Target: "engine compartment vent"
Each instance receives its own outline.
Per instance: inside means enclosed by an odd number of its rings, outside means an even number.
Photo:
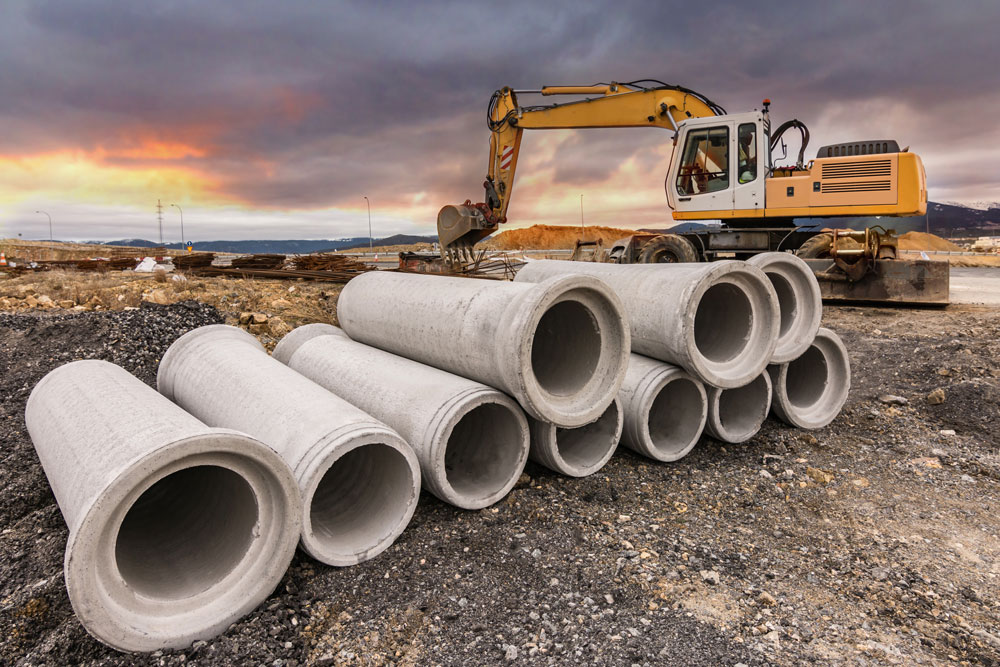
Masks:
[[[821,164],[821,179],[859,178],[878,177],[882,176],[887,177],[891,176],[892,170],[892,161],[888,159],[879,159],[854,162],[845,162],[830,164]]]
[[[834,183],[821,183],[821,193],[827,193],[873,192],[889,191],[893,188],[890,180],[879,180],[877,181],[846,181]]]
[[[897,141],[884,139],[853,142],[823,146],[817,152],[817,158],[824,158],[891,153],[899,153],[900,149]]]

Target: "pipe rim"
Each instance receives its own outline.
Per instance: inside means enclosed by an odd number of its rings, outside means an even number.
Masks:
[[[555,471],[570,477],[585,477],[595,473],[605,466],[617,450],[624,429],[624,410],[620,399],[617,395],[614,401],[609,405],[598,419],[581,427],[570,429],[558,427],[551,423],[535,422],[536,426],[535,431],[540,439],[544,439],[544,455],[537,458],[539,462]],[[565,435],[571,432],[582,432],[577,435],[587,437],[592,440],[597,436],[603,439],[607,435],[605,431],[594,434],[581,433],[586,429],[599,428],[605,429],[612,424],[610,437],[601,449],[592,447],[599,452],[597,456],[590,456],[583,460],[578,457],[570,457],[578,460],[569,461],[565,452]],[[560,435],[564,436],[560,443]]]
[[[314,338],[326,335],[347,336],[341,329],[333,325],[325,323],[310,323],[296,328],[285,335],[276,345],[271,354],[272,357],[287,365],[298,349],[307,342]]]
[[[700,440],[708,417],[708,396],[704,385],[697,379],[680,368],[671,367],[650,382],[642,393],[641,399],[642,411],[642,418],[639,424],[640,430],[639,436],[642,444],[642,452],[649,457],[662,462],[671,462],[679,460],[688,454]],[[691,430],[687,439],[678,447],[665,448],[657,443],[650,430],[650,416],[654,406],[668,386],[678,382],[690,383],[698,394],[701,408],[697,427]]]
[[[363,428],[354,430],[345,436],[344,432],[335,432],[332,437],[342,442],[332,446],[328,438],[316,443],[313,450],[322,454],[301,463],[295,471],[300,487],[303,507],[302,518],[301,543],[304,550],[314,558],[326,564],[340,567],[353,565],[372,559],[393,544],[409,523],[416,508],[421,486],[421,473],[419,463],[413,450],[397,433],[387,428],[379,429]],[[377,446],[385,447],[402,456],[409,474],[408,492],[402,500],[404,506],[393,508],[398,511],[390,526],[366,548],[350,550],[341,548],[334,540],[325,540],[318,536],[313,526],[313,507],[317,491],[335,464],[345,456],[362,448],[373,448]]]
[[[621,300],[607,284],[597,278],[584,274],[569,274],[552,277],[539,283],[529,283],[532,289],[525,291],[527,302],[517,313],[510,335],[505,335],[497,350],[500,355],[510,351],[509,345],[515,345],[514,353],[519,361],[518,376],[511,385],[520,387],[525,408],[534,418],[566,428],[583,426],[598,419],[617,394],[622,383],[630,352],[630,331]],[[598,357],[586,382],[571,393],[561,395],[546,389],[536,375],[533,356],[536,335],[543,317],[561,304],[577,302],[595,326],[600,342]]]
[[[694,325],[687,327],[684,345],[686,358],[682,365],[705,383],[717,388],[730,389],[749,384],[764,370],[776,347],[780,321],[777,297],[770,281],[760,269],[744,262],[730,260],[717,262],[696,280],[684,315],[685,321],[696,322],[703,297],[711,290],[719,288],[736,290],[745,299],[749,309],[749,320],[742,345],[736,354],[724,360],[711,360],[701,350],[698,341],[699,328]],[[676,320],[677,313],[664,308],[664,327],[669,331],[671,320]],[[732,331],[734,324],[730,318],[725,326]]]
[[[820,326],[822,311],[821,293],[815,275],[806,263],[800,258],[791,253],[762,253],[749,259],[747,263],[763,270],[766,276],[774,282],[773,275],[786,281],[792,293],[796,308],[791,315],[793,319],[786,331],[780,333],[769,364],[784,363],[798,358],[809,348]],[[779,305],[779,317],[783,327],[787,313],[782,308],[782,296],[780,290],[775,287]]]
[[[846,346],[834,331],[821,327],[807,352],[814,346],[823,357],[827,371],[827,379],[832,374],[836,376],[832,381],[827,380],[823,392],[808,406],[798,406],[789,399],[787,391],[788,370],[798,359],[777,366],[777,375],[772,406],[778,417],[790,425],[810,430],[822,428],[832,422],[839,414],[849,394],[851,379],[850,360]]]
[[[435,421],[435,427],[425,440],[429,445],[428,453],[421,464],[425,488],[441,500],[462,509],[477,510],[490,506],[504,498],[515,485],[525,466],[529,454],[530,442],[529,423],[519,405],[508,396],[496,390],[483,388],[456,396],[450,403],[442,407],[440,418]],[[462,420],[475,411],[486,406],[493,406],[500,409],[518,430],[517,455],[511,462],[508,476],[504,482],[491,488],[485,493],[473,496],[459,492],[448,479],[446,464],[448,446],[456,428]]]
[[[714,438],[727,443],[738,444],[747,441],[758,433],[769,412],[772,401],[772,383],[769,373],[765,371],[745,385],[731,389],[712,388],[709,392],[708,420],[705,427]],[[762,383],[764,387],[761,396],[749,394],[752,398],[756,399],[753,405],[753,413],[742,428],[736,428],[723,424],[721,417],[721,404],[725,393],[731,399],[736,396],[735,392],[741,392],[741,396],[748,396],[745,392],[752,391],[761,392],[758,383]]]
[[[301,502],[293,475],[279,455],[260,441],[234,431],[213,428],[208,432],[172,442],[138,459],[113,479],[99,498],[93,500],[69,536],[64,563],[66,586],[74,611],[88,632],[105,644],[124,651],[149,651],[168,648],[183,648],[200,639],[207,639],[222,633],[232,623],[255,608],[276,588],[293,556],[300,532]],[[116,551],[121,524],[138,499],[155,484],[174,473],[202,466],[220,467],[238,475],[251,488],[258,513],[248,547],[230,571],[201,592],[179,599],[157,601],[130,588],[118,569]]]

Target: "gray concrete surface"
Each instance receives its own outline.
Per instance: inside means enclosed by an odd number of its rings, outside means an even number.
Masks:
[[[691,264],[646,264],[624,265],[548,260],[530,262],[519,271],[515,280],[519,282],[539,282],[555,276],[581,274],[594,276],[606,282],[620,297],[630,322],[633,352],[678,365],[707,384],[727,388],[742,386],[760,374],[773,354],[777,341],[780,324],[778,300],[771,283],[760,269],[740,261],[725,261]]]
[[[401,436],[383,423],[271,357],[251,333],[226,325],[212,325],[192,330],[172,343],[160,363],[156,381],[160,392],[208,424],[242,430],[272,446],[293,469],[303,500],[301,544],[310,555],[328,565],[346,566],[369,560],[389,547],[403,531],[416,508],[420,487],[420,468],[415,454]]]
[[[820,288],[814,273],[803,260],[790,253],[773,252],[759,254],[748,259],[747,263],[761,269],[771,282],[778,300],[780,321],[778,339],[769,363],[784,363],[797,358],[808,349],[820,325],[822,306]]]
[[[632,450],[658,461],[668,462],[677,460],[688,454],[701,437],[707,419],[707,397],[705,388],[701,382],[677,366],[632,353],[620,394],[623,408],[624,424],[622,443]]]
[[[71,362],[52,371],[37,383],[26,405],[24,421],[70,532],[65,554],[65,581],[72,606],[83,626],[97,639],[121,651],[142,651],[188,647],[193,641],[211,639],[259,605],[276,588],[293,557],[300,527],[301,504],[291,470],[272,449],[245,434],[208,427],[121,368],[101,360]]]
[[[952,304],[976,304],[1000,306],[1000,267],[951,267],[950,272],[950,296]]]
[[[621,400],[617,396],[598,420],[584,426],[570,429],[559,428],[552,424],[530,419],[531,436],[530,459],[552,470],[571,477],[584,477],[595,473],[607,463],[616,450],[622,434],[624,422]]]
[[[788,363],[768,366],[768,372],[773,386],[771,407],[776,416],[789,425],[807,429],[819,429],[830,423],[839,413],[847,399],[851,383],[850,363],[846,347],[836,333],[826,328],[820,328],[813,342],[803,355]]]
[[[498,502],[509,492],[521,474],[528,456],[528,424],[520,407],[502,392],[477,382],[354,341],[335,326],[310,324],[292,331],[280,341],[273,353],[274,358],[282,360],[291,368],[395,429],[412,445],[420,463],[424,488],[443,501],[465,509],[480,509]]]
[[[750,383],[733,389],[708,388],[708,414],[705,428],[708,433],[720,441],[736,444],[747,441],[759,431],[770,409],[772,392],[772,385],[768,371],[764,371]]]
[[[562,275],[538,284],[372,271],[355,277],[345,286],[338,300],[338,318],[343,329],[352,339],[500,389],[515,398],[531,417],[565,427],[578,427],[596,420],[613,400],[621,384],[629,352],[629,327],[623,316],[622,302],[606,284],[588,275]]]

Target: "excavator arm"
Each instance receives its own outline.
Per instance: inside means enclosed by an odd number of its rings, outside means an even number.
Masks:
[[[447,205],[438,214],[438,230],[442,257],[454,263],[471,260],[471,249],[474,244],[494,232],[498,225],[506,221],[523,129],[557,129],[657,127],[676,131],[678,122],[691,118],[725,115],[724,109],[692,90],[655,81],[637,81],[586,86],[550,86],[531,91],[518,91],[505,87],[493,93],[488,110],[488,126],[491,132],[489,163],[485,183],[485,201],[473,204],[470,199],[461,205]],[[586,96],[582,99],[548,105],[520,106],[517,94],[539,94],[543,96]]]

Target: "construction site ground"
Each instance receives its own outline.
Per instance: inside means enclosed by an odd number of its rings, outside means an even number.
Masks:
[[[7,664],[444,664],[526,663],[734,665],[823,663],[880,664],[1000,664],[1000,308],[960,304],[944,309],[826,307],[823,323],[840,333],[849,348],[854,376],[848,404],[831,426],[812,433],[770,422],[750,443],[733,446],[704,438],[688,457],[674,464],[657,464],[622,449],[598,475],[569,480],[531,463],[508,499],[478,512],[460,511],[424,493],[412,522],[395,545],[370,562],[341,570],[320,565],[300,552],[278,589],[266,602],[219,637],[184,650],[128,657],[90,639],[74,616],[65,591],[62,566],[67,530],[25,429],[23,410],[31,389],[47,371],[77,358],[107,358],[153,385],[158,361],[171,342],[191,328],[223,321],[248,328],[270,346],[289,328],[308,321],[333,321],[339,284],[211,278],[178,282],[114,274],[50,273],[0,281],[0,452],[0,662]]]

